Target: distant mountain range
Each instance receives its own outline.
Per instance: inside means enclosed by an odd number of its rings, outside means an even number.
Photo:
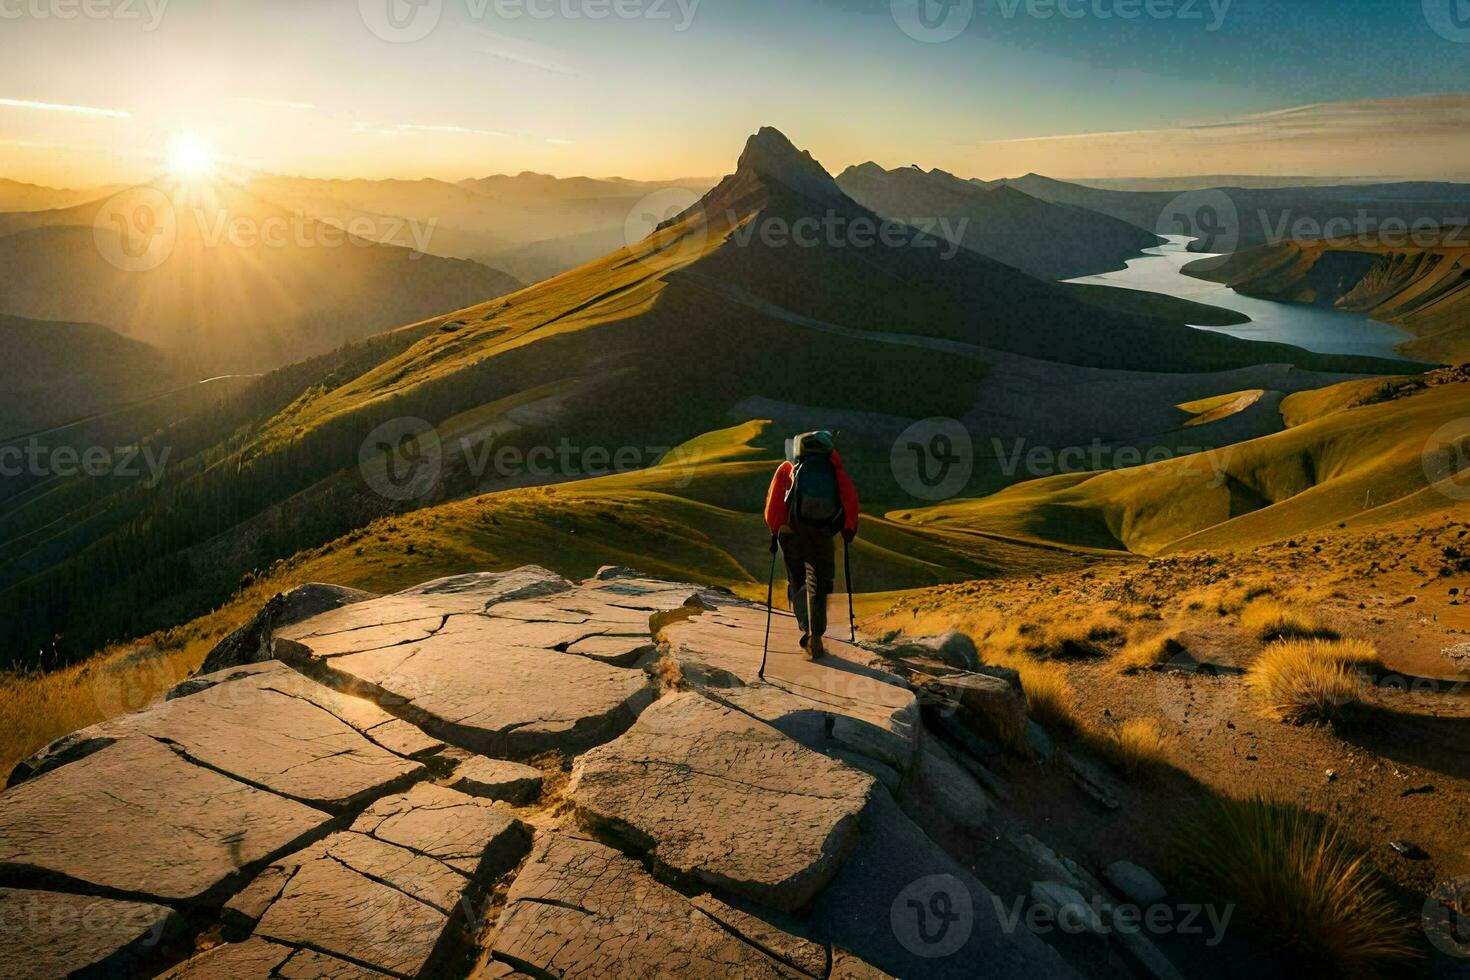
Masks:
[[[230,372],[265,371],[418,319],[514,290],[521,284],[502,272],[474,262],[447,259],[354,236],[242,188],[223,183],[188,185],[162,181],[56,211],[0,213],[0,312],[33,319],[100,324],[134,340],[160,348],[196,377]]]
[[[1361,231],[1371,235],[1386,226],[1408,228],[1417,222],[1464,223],[1470,215],[1470,184],[1431,182],[1376,183],[1276,188],[1245,188],[1225,186],[1190,190],[1130,191],[1084,186],[1029,173],[1022,178],[980,184],[985,187],[1009,186],[1046,201],[1082,207],[1111,216],[1152,232],[1193,237],[1192,250],[1210,252],[1235,251],[1292,239],[1336,237]]]
[[[846,169],[837,179],[838,185],[855,201],[884,216],[921,225],[942,217],[950,220],[934,233],[946,233],[969,249],[1045,280],[1059,280],[1119,270],[1145,249],[1163,243],[1163,239],[1132,224],[1082,207],[1046,202],[1011,186],[985,187],[936,169],[927,172],[915,166],[886,171],[873,162]]]
[[[328,180],[274,176],[257,178],[249,185],[259,196],[318,219],[346,227],[353,221],[379,230],[379,240],[419,249],[443,257],[469,259],[500,269],[529,284],[554,276],[628,244],[625,228],[638,202],[652,194],[673,188],[686,190],[691,201],[713,183],[701,178],[656,182],[579,177],[561,178],[529,172],[448,182],[433,180]],[[408,219],[415,227],[394,227],[388,218]],[[416,238],[411,234],[415,229],[428,232]]]

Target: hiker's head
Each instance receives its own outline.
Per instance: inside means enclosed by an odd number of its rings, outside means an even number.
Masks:
[[[819,430],[797,435],[793,441],[793,456],[798,459],[807,455],[830,455],[835,447],[834,433],[827,430]]]

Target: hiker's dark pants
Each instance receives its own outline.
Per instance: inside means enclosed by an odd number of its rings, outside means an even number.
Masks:
[[[835,576],[835,553],[834,536],[822,530],[787,527],[779,532],[779,541],[788,578],[788,598],[802,632],[820,637],[825,635],[827,622],[827,597],[833,592]]]

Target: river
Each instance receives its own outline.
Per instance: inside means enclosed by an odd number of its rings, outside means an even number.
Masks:
[[[1147,250],[1142,257],[1128,261],[1126,270],[1075,279],[1071,282],[1146,290],[1236,311],[1251,317],[1251,323],[1220,327],[1197,327],[1249,340],[1280,342],[1320,353],[1370,355],[1404,360],[1393,348],[1414,336],[1401,328],[1360,315],[1312,306],[1263,300],[1241,295],[1225,286],[1184,275],[1180,270],[1184,265],[1211,255],[1186,251],[1189,237],[1171,236],[1168,244]]]

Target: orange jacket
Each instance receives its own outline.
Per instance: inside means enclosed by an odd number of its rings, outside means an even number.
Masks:
[[[772,534],[778,533],[781,527],[786,526],[789,517],[786,498],[791,486],[794,467],[790,461],[781,464],[775,472],[769,488],[765,506],[765,520]],[[856,534],[859,523],[859,499],[855,486],[846,472],[839,453],[834,450],[830,455],[837,478],[840,498],[844,513],[844,535],[850,538]]]

